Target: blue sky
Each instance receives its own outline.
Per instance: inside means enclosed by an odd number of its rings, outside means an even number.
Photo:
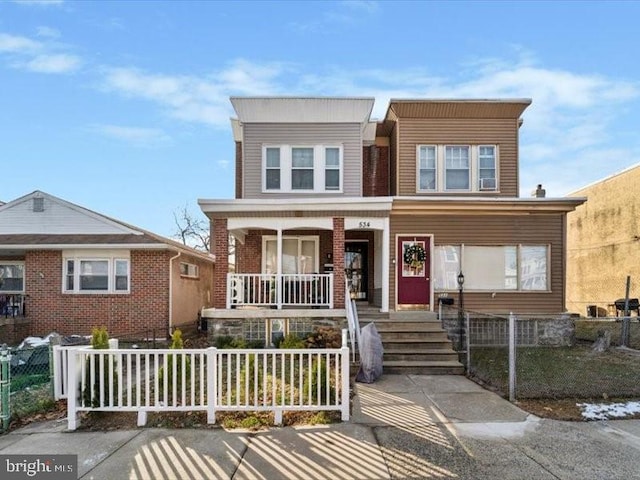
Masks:
[[[548,196],[560,196],[640,161],[640,75],[638,22],[640,10],[639,2],[391,2],[359,1],[328,2],[153,2],[0,0],[0,200],[8,201],[37,189],[166,236],[174,234],[173,213],[186,205],[198,216],[197,198],[233,198],[234,145],[228,118],[233,115],[229,95],[352,95],[376,97],[375,116],[382,118],[390,98],[533,98],[520,132],[521,196],[528,196],[538,182],[545,185]]]

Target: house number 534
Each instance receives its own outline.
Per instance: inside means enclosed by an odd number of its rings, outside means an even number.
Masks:
[[[359,228],[369,228],[370,226],[370,222],[368,221],[360,221],[359,224]]]

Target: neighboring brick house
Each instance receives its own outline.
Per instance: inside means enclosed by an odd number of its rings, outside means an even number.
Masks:
[[[37,191],[0,206],[0,318],[5,324],[5,335],[11,338],[10,325],[20,325],[20,334],[43,335],[55,331],[61,334],[90,334],[93,327],[106,326],[110,336],[153,334],[164,339],[175,326],[195,326],[200,309],[211,306],[213,271],[213,257],[160,236],[102,215],[43,192]]]
[[[615,301],[625,297],[627,275],[631,277],[630,298],[640,298],[640,199],[637,194],[640,177],[640,163],[573,192],[569,196],[587,197],[589,200],[568,215],[567,236],[568,253],[567,276],[567,306],[571,312],[592,316],[616,316]]]
[[[199,199],[200,208],[211,220],[214,253],[218,259],[228,256],[227,235],[235,237],[235,272],[229,273],[219,260],[215,273],[214,309],[203,313],[214,320],[236,318],[247,325],[246,319],[232,309],[240,306],[269,307],[280,311],[253,311],[250,316],[292,318],[344,315],[346,286],[350,297],[377,306],[382,313],[409,309],[435,311],[438,296],[457,296],[459,272],[464,274],[465,308],[490,312],[527,312],[556,313],[565,311],[564,280],[566,214],[585,200],[581,199],[519,198],[518,132],[529,100],[391,100],[384,120],[376,122],[370,119],[374,98],[256,98],[234,97],[230,100],[238,116],[232,122],[236,151],[236,199]]]

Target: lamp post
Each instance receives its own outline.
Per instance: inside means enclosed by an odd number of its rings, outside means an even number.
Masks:
[[[458,340],[459,350],[462,350],[463,346],[463,335],[464,313],[464,296],[463,294],[464,276],[461,270],[457,277],[457,281],[459,289],[458,315],[459,338]]]

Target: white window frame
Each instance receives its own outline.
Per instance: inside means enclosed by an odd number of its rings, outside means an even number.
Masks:
[[[437,145],[422,144],[416,146],[416,155],[417,159],[416,164],[416,190],[419,192],[437,192],[439,188],[439,163],[438,158],[439,158]],[[425,189],[421,188],[421,150],[424,148],[433,148],[435,155],[434,174],[435,172],[435,182],[434,189]]]
[[[62,265],[62,294],[76,294],[80,295],[87,294],[99,295],[116,294],[130,294],[131,290],[131,263],[129,251],[109,252],[100,253],[91,251],[83,252],[80,250],[76,252],[63,252]],[[80,263],[84,261],[96,261],[107,262],[108,286],[106,290],[84,290],[80,289]],[[127,289],[116,290],[116,262],[121,261],[126,262],[127,268]],[[67,289],[68,265],[68,261],[73,261],[73,289]]]
[[[302,241],[314,241],[314,255],[315,259],[313,272],[320,273],[319,268],[320,261],[319,256],[319,236],[315,235],[303,236],[294,235],[288,236],[282,236],[282,241],[289,240],[297,240],[298,244],[297,253],[298,261],[301,254],[302,246]],[[267,273],[267,269],[266,246],[269,241],[277,242],[277,236],[271,235],[263,235],[262,238],[261,263],[261,273]],[[300,270],[300,266],[298,262],[297,269]],[[272,275],[277,271],[271,271]],[[281,261],[281,259],[276,259],[276,261]]]
[[[494,194],[500,191],[500,159],[499,145],[495,144],[425,144],[416,144],[416,163],[415,167],[416,183],[416,193],[463,193]],[[446,184],[446,177],[447,173],[446,162],[446,147],[464,147],[469,148],[469,189],[447,189]],[[424,147],[435,148],[436,160],[436,177],[435,181],[436,185],[436,189],[420,189],[420,150]],[[494,151],[495,188],[491,189],[480,189],[480,166],[479,153],[481,147],[492,147]]]
[[[465,286],[464,289],[465,292],[491,292],[514,293],[552,293],[551,280],[552,276],[551,269],[551,244],[514,244],[484,245],[458,244],[448,244],[446,245],[437,245],[436,247],[446,246],[459,247],[460,257],[459,255],[458,270],[464,265],[465,257],[465,247],[516,247],[516,261],[517,289],[470,289]],[[537,289],[523,288],[522,271],[523,266],[522,261],[522,249],[528,247],[542,247],[546,248],[546,289]],[[459,289],[433,289],[438,292],[455,292]],[[464,267],[461,272],[464,274]]]
[[[187,262],[181,262],[179,267],[180,271],[180,277],[193,278],[199,278],[199,266],[195,264]],[[187,273],[183,273],[183,266],[185,266]]]
[[[477,173],[476,177],[477,187],[478,191],[484,192],[488,191],[493,192],[497,191],[498,187],[498,158],[497,145],[485,144],[481,144],[476,146],[477,156],[477,167],[476,169]],[[493,148],[494,153],[493,158],[494,165],[493,166],[495,187],[490,189],[488,188],[482,188],[480,175],[480,171],[483,170],[481,166],[480,159],[480,152],[481,148]]]
[[[325,144],[266,144],[262,145],[262,162],[261,166],[262,192],[266,194],[273,193],[302,194],[312,193],[317,194],[338,194],[343,193],[344,187],[344,148],[342,144],[336,143],[327,143]],[[313,148],[314,152],[313,177],[314,189],[292,189],[292,148]],[[267,189],[267,148],[280,148],[280,189]],[[325,173],[327,169],[326,164],[326,148],[336,148],[339,152],[339,189],[327,189],[326,184]]]
[[[472,150],[471,145],[457,144],[445,144],[443,150],[443,168],[444,178],[443,189],[448,192],[466,192],[472,190],[472,171],[473,161]],[[446,159],[447,161],[446,152],[447,148],[466,148],[468,152],[468,179],[467,177],[469,188],[447,188],[447,175],[449,170],[447,167]],[[452,169],[450,170],[462,170],[460,169]]]
[[[0,294],[5,294],[9,295],[14,294],[24,294],[26,286],[26,274],[25,263],[24,261],[9,260],[0,261],[0,266],[22,266],[23,275],[22,280],[22,290],[4,290],[0,285]]]

